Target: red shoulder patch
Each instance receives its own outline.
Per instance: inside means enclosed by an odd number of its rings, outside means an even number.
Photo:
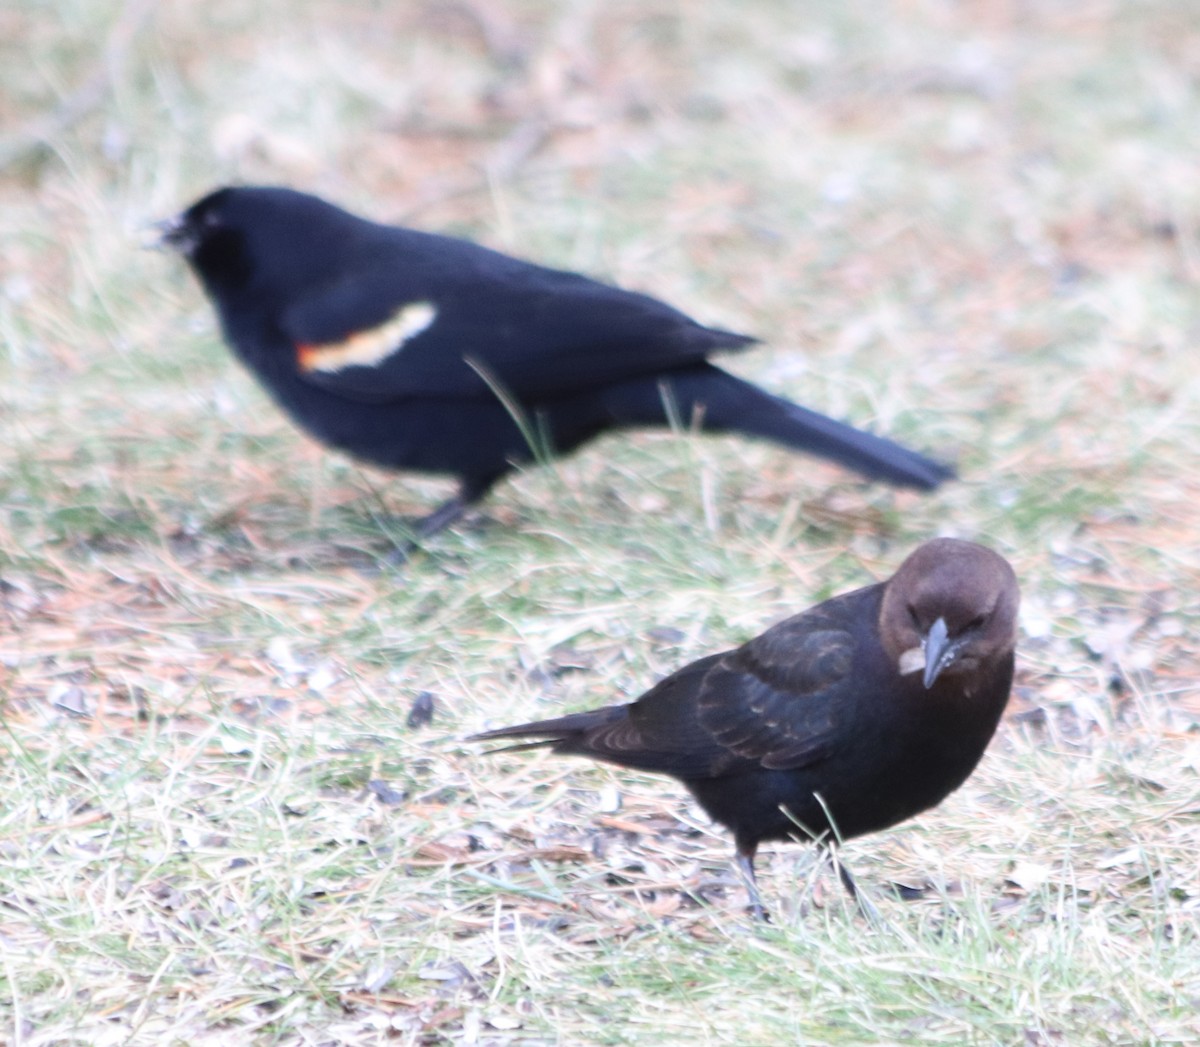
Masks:
[[[340,341],[320,344],[296,344],[298,366],[302,372],[335,373],[351,366],[376,367],[400,350],[415,337],[430,327],[438,312],[431,302],[421,301],[403,305],[387,320],[376,327],[352,333]]]

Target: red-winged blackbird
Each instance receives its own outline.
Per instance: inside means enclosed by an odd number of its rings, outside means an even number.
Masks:
[[[418,532],[429,535],[452,523],[513,467],[538,453],[565,454],[610,428],[669,425],[672,415],[710,432],[738,432],[830,458],[866,476],[929,490],[953,474],[950,468],[882,438],[854,429],[763,391],[707,363],[710,353],[754,345],[752,337],[702,326],[663,302],[570,273],[524,262],[458,239],[368,222],[313,196],[281,188],[219,188],[165,225],[164,242],[182,252],[217,308],[226,341],[296,422],[320,441],[379,466],[456,475],[460,492],[420,522]]]
[[[513,749],[547,746],[557,753],[583,755],[639,770],[662,772],[682,780],[711,818],[734,831],[737,859],[758,914],[763,913],[754,883],[753,860],[760,841],[807,836],[831,851],[838,841],[887,828],[935,805],[964,782],[979,761],[1007,704],[1013,673],[1019,585],[1007,560],[978,544],[938,538],[915,549],[891,579],[831,599],[778,624],[737,649],[705,657],[669,675],[635,702],[489,731],[475,739],[541,738]],[[844,885],[858,898],[852,878],[839,863]]]

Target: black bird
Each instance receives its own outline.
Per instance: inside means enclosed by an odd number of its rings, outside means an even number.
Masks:
[[[682,780],[711,818],[733,830],[738,865],[747,882],[756,914],[763,914],[754,881],[753,862],[759,842],[807,836],[829,851],[842,840],[890,827],[935,805],[963,783],[981,759],[1006,705],[1012,683],[1019,590],[1015,574],[1005,559],[981,545],[953,539],[935,539],[914,550],[891,579],[838,596],[777,624],[737,649],[705,657],[669,675],[636,701],[483,733],[473,739],[542,738],[510,749],[549,746],[554,752],[587,756],[639,770],[661,772]],[[842,882],[857,900],[854,880],[839,862]]]
[[[463,240],[365,221],[311,195],[280,188],[219,188],[164,225],[163,242],[182,252],[215,305],[227,342],[297,424],[328,445],[383,467],[457,475],[459,493],[417,524],[418,533],[429,535],[451,524],[510,470],[540,453],[565,454],[608,429],[670,425],[670,411],[710,432],[739,432],[826,457],[870,477],[928,490],[953,475],[948,467],[880,437],[868,434],[776,397],[709,364],[710,353],[754,345],[752,337],[699,325],[681,312],[653,298],[512,258]]]

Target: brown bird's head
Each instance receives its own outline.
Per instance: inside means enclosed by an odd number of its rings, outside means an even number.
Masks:
[[[880,614],[880,632],[883,645],[902,675],[920,671],[925,689],[931,688],[939,678],[974,672],[1012,654],[1015,647],[1019,588],[1015,574],[1005,558],[979,544],[942,537],[925,543],[908,556],[886,584]]]

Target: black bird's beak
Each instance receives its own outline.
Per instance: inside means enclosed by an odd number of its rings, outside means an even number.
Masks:
[[[924,642],[924,668],[923,683],[927,690],[931,687],[945,668],[953,661],[957,653],[957,645],[950,642],[947,628],[944,618],[939,617],[929,629]]]
[[[146,248],[175,251],[187,255],[194,246],[194,239],[190,229],[181,215],[151,223],[149,227],[153,232],[153,236],[145,244]]]

